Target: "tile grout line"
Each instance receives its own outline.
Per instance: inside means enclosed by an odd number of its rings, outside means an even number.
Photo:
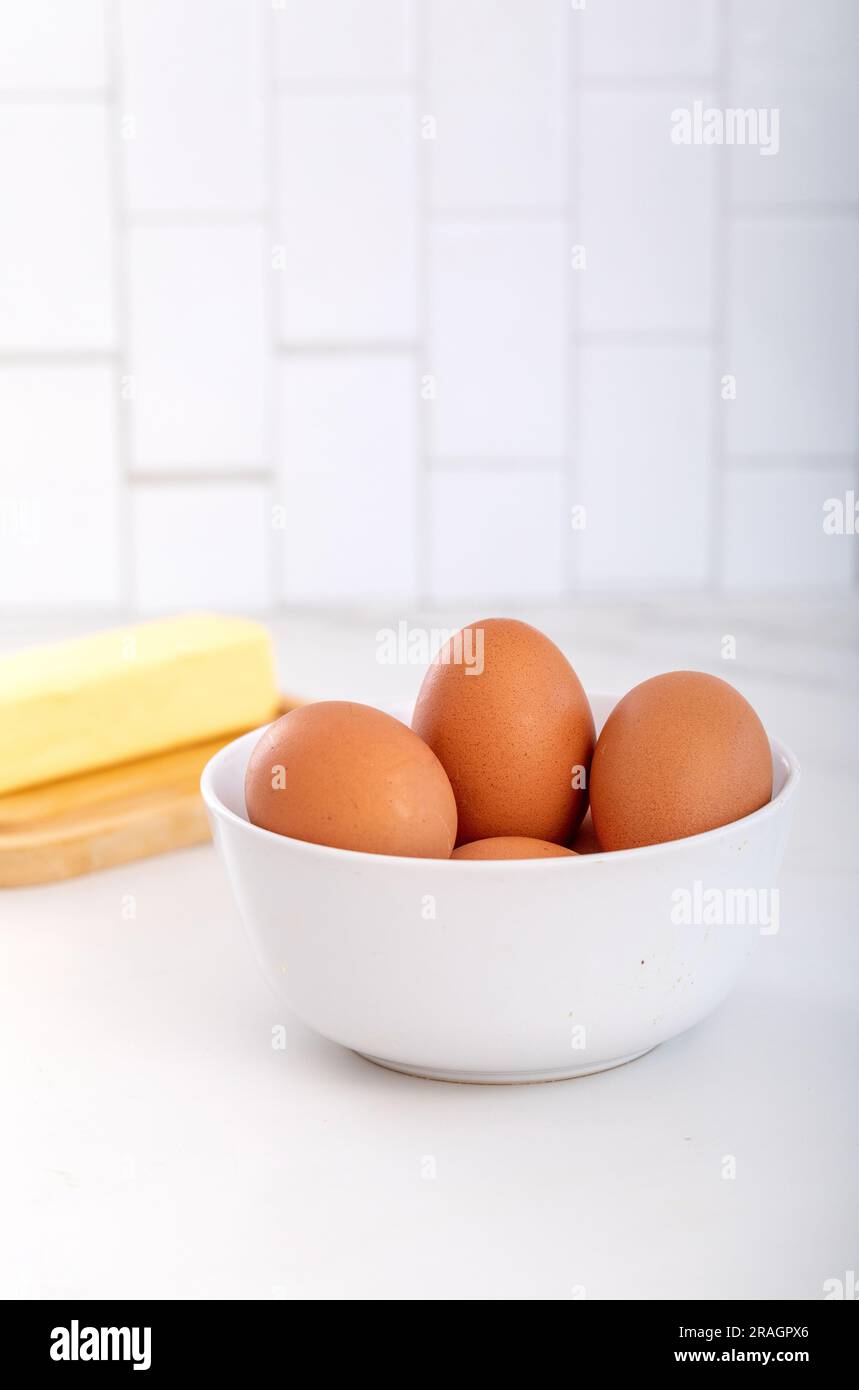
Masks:
[[[214,486],[233,484],[259,486],[270,482],[272,477],[271,470],[264,466],[259,468],[249,468],[240,463],[221,463],[202,466],[182,464],[169,464],[147,467],[132,468],[129,475],[130,482],[135,486],[149,487],[194,486],[202,484]]]
[[[135,563],[136,559],[133,526],[132,474],[133,462],[132,424],[134,382],[130,367],[129,227],[124,192],[124,159],[122,129],[122,103],[123,81],[120,7],[105,3],[108,59],[111,71],[110,100],[106,103],[109,170],[112,181],[112,203],[115,239],[113,272],[115,305],[116,350],[111,359],[115,362],[114,390],[119,480],[117,512],[119,561],[120,608],[129,614],[133,609]]]
[[[373,340],[333,340],[275,341],[272,350],[277,357],[304,356],[339,356],[360,354],[371,356],[414,354],[423,350],[424,345],[421,339]],[[617,329],[583,330],[577,335],[580,343],[630,348],[669,345],[705,344],[713,338],[710,330]],[[89,364],[118,362],[122,356],[121,349],[93,349],[79,348],[59,349],[22,348],[18,349],[0,349],[0,365],[61,365],[69,363]],[[140,225],[135,216],[133,226]],[[132,224],[126,224],[126,232]]]
[[[343,340],[275,342],[274,351],[277,356],[346,356],[358,354],[379,356],[390,355],[415,354],[421,351],[423,345],[420,339],[388,340],[364,340],[342,339]]]
[[[712,71],[703,69],[696,72],[685,71],[665,72],[652,75],[631,72],[601,75],[595,74],[582,75],[580,89],[588,94],[625,95],[639,95],[651,92],[669,94],[677,89],[687,88],[691,89],[712,86]]]
[[[414,83],[407,79],[395,79],[381,75],[362,78],[278,78],[275,83],[276,95],[365,96],[383,94],[408,94],[414,91]],[[611,74],[582,74],[577,85],[583,91],[613,95],[630,93],[636,95],[642,92],[670,92],[679,87],[694,87],[712,82],[712,73],[702,70],[697,72],[681,71],[651,75],[631,73]],[[418,0],[418,7],[423,8],[427,0]]]
[[[424,115],[429,114],[429,65],[427,0],[417,0],[413,11],[415,18],[414,43],[413,115],[416,123],[414,138],[417,143],[417,208],[416,212],[417,262],[418,332],[414,358],[416,369],[414,386],[417,403],[417,448],[414,531],[415,543],[414,573],[415,595],[419,607],[426,607],[429,595],[430,518],[429,513],[431,499],[430,412],[434,405],[433,399],[425,400],[421,391],[423,374],[434,371],[430,362],[429,317],[430,286],[429,279],[430,235],[429,142],[422,138],[420,124]]]
[[[481,225],[485,223],[510,222],[554,222],[563,221],[569,212],[568,203],[565,201],[558,204],[504,205],[472,207],[464,206],[438,206],[433,209],[432,217],[435,223],[459,222],[470,225]]]
[[[575,27],[580,15],[570,6],[565,11],[564,28],[564,113],[566,257],[565,331],[564,452],[564,514],[561,519],[563,568],[562,573],[562,596],[572,596],[581,590],[582,570],[579,540],[581,533],[572,531],[572,505],[581,505],[583,476],[581,450],[583,434],[581,423],[583,339],[582,328],[582,296],[579,276],[588,271],[575,269],[572,263],[572,247],[581,243],[581,186],[582,182],[580,129],[582,113],[580,36]]]
[[[154,210],[135,210],[133,220],[135,227],[159,229],[215,229],[223,227],[249,227],[265,225],[268,212],[267,208],[230,210],[212,208],[205,210],[176,210],[172,209]]]
[[[114,100],[115,94],[112,82],[102,86],[84,87],[79,89],[67,88],[4,88],[0,93],[0,106],[34,106],[41,107],[53,105],[90,105],[99,107]]]
[[[280,147],[279,143],[277,89],[277,14],[274,5],[270,5],[261,26],[262,59],[264,78],[264,126],[267,203],[264,226],[268,234],[267,258],[263,258],[262,272],[264,277],[263,293],[268,332],[266,414],[266,432],[269,455],[267,486],[270,507],[267,532],[267,580],[270,606],[276,610],[285,599],[286,581],[286,531],[277,533],[274,526],[275,510],[278,504],[286,505],[285,499],[279,497],[281,474],[281,368],[279,360],[278,340],[280,331],[280,289],[275,279],[273,258],[278,236],[279,202],[277,195]]]
[[[859,220],[859,202],[846,200],[842,202],[832,201],[815,201],[803,202],[791,201],[756,203],[746,200],[729,200],[727,210],[732,217],[752,221],[799,221],[836,219]]]
[[[127,476],[133,486],[162,487],[202,484],[217,486],[227,484],[263,485],[271,481],[273,472],[266,466],[251,468],[239,461],[225,462],[196,466],[180,463],[161,463],[157,465],[133,467]],[[533,473],[564,472],[566,455],[429,455],[427,459],[431,474],[451,473],[455,474],[470,471],[504,474],[516,471]],[[725,474],[776,470],[821,472],[827,469],[848,471],[859,463],[858,453],[846,451],[839,453],[756,454],[748,453],[725,453]]]
[[[273,341],[272,350],[276,357],[305,356],[339,356],[361,354],[369,356],[415,354],[424,350],[422,339],[372,340],[323,340]],[[617,329],[583,330],[577,334],[579,343],[621,347],[632,349],[662,344],[673,345],[705,344],[713,339],[711,330]],[[0,349],[0,366],[117,363],[122,359],[122,349],[94,349],[80,348],[58,349],[22,348],[18,349]],[[124,225],[126,233],[133,224],[129,221]],[[135,215],[133,222],[134,228],[140,225]],[[201,227],[211,225],[200,223]]]
[[[516,454],[499,454],[489,455],[480,453],[461,455],[446,454],[429,455],[430,465],[433,471],[443,471],[458,472],[468,470],[493,471],[503,472],[512,470],[527,471],[541,471],[554,470],[563,475],[568,455],[563,452],[556,455]]]
[[[859,460],[857,460],[857,452],[859,452],[859,390],[855,389],[854,405],[854,427],[855,431],[854,442],[856,448],[851,460],[851,474],[854,488],[859,490]],[[859,544],[853,544],[852,588],[854,592],[859,588]],[[857,292],[857,301],[855,307],[857,318],[859,318],[859,292]]]
[[[37,365],[46,368],[75,365],[102,365],[119,364],[121,355],[118,349],[26,349],[0,349],[0,367],[25,367]]]
[[[273,89],[275,96],[319,96],[323,97],[342,96],[413,95],[415,88],[414,80],[409,78],[397,79],[380,75],[361,78],[274,78]]]
[[[815,451],[783,452],[767,451],[763,452],[733,451],[727,450],[725,456],[727,472],[734,470],[738,472],[782,468],[790,470],[801,470],[821,471],[827,468],[840,469],[855,465],[859,459],[859,451]]]
[[[713,315],[710,368],[714,378],[710,388],[715,394],[710,432],[709,524],[708,569],[710,586],[713,593],[721,593],[723,585],[723,559],[726,540],[726,447],[727,421],[725,413],[733,403],[722,400],[720,387],[723,374],[732,372],[733,366],[727,362],[730,339],[730,276],[731,226],[729,168],[725,147],[719,147],[716,171],[716,226],[713,240],[714,254],[712,297]],[[725,106],[728,97],[730,68],[731,18],[729,7],[718,7],[716,97]]]

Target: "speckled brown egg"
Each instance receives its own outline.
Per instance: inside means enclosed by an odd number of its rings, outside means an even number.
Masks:
[[[451,858],[459,860],[503,860],[540,859],[556,857],[577,857],[576,852],[553,842],[518,836],[507,836],[485,839],[462,845],[453,851]]]
[[[576,836],[574,843],[574,848],[577,853],[583,855],[600,852],[600,846],[596,836],[593,824],[592,812],[589,808]]]
[[[587,807],[586,779],[594,747],[594,725],[588,699],[570,662],[550,639],[527,623],[510,619],[490,619],[469,625],[444,646],[425,675],[411,725],[438,757],[451,780],[459,812],[459,844],[501,836],[520,836],[569,844]]]
[[[245,793],[248,817],[255,824],[285,836],[337,848],[392,855],[448,859],[456,840],[457,810],[449,779],[435,755],[413,731],[392,716],[362,704],[334,701],[307,705],[290,711],[265,730],[252,752],[246,772]]]
[[[633,688],[613,709],[599,737],[591,766],[590,792],[593,823],[599,843],[603,850],[618,850],[685,838],[735,821],[766,805],[772,794],[772,763],[768,739],[760,719],[745,698],[726,681],[704,673],[680,671],[656,676]]]

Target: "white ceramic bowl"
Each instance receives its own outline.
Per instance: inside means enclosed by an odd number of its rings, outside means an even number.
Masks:
[[[496,1083],[554,1080],[600,1071],[635,1058],[700,1021],[725,997],[760,934],[777,929],[776,877],[783,857],[799,775],[796,759],[773,739],[773,801],[739,822],[686,839],[634,850],[547,860],[472,862],[380,856],[329,848],[280,836],[248,823],[243,792],[245,767],[260,730],[236,739],[213,757],[202,775],[202,790],[214,835],[257,958],[275,991],[298,1016],[323,1035],[389,1068],[441,1080]],[[616,700],[595,695],[591,700],[598,729]]]

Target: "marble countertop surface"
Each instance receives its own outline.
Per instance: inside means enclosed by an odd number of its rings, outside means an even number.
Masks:
[[[801,760],[803,781],[781,885],[780,931],[763,939],[729,1001],[701,1025],[625,1068],[571,1082],[521,1087],[475,1087],[420,1081],[381,1070],[315,1035],[287,1014],[258,975],[214,849],[207,845],[59,884],[0,893],[0,1093],[5,1139],[0,1156],[0,1296],[465,1299],[823,1297],[825,1283],[859,1270],[859,924],[857,698],[859,675],[857,604],[852,600],[778,603],[670,599],[522,612],[564,647],[588,689],[621,692],[648,675],[671,668],[708,669],[734,682]],[[374,614],[333,617],[319,613],[272,619],[284,688],[302,696],[390,703],[411,699],[421,681],[421,665],[380,663],[380,633],[398,620]],[[0,627],[0,650],[77,633],[94,624],[24,619]],[[456,626],[475,612],[410,615],[409,631]],[[286,1028],[286,1048],[271,1047],[276,1025]]]

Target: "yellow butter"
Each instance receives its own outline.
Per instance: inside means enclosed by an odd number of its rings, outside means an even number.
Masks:
[[[248,620],[202,613],[136,625],[0,658],[0,793],[53,780],[264,723],[277,714],[278,694],[270,639],[264,626]]]

